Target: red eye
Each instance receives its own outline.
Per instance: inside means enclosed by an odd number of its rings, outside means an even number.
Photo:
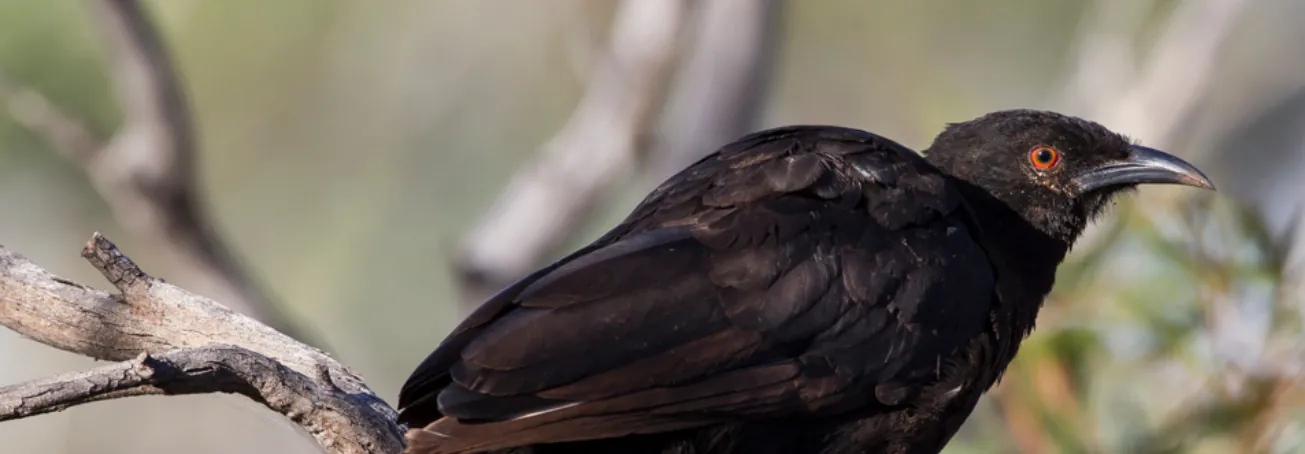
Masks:
[[[1058,151],[1051,147],[1044,146],[1040,146],[1035,148],[1030,152],[1029,159],[1035,168],[1044,170],[1049,169],[1059,164],[1060,158]]]

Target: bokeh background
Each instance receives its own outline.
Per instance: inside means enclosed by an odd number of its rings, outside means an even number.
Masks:
[[[950,453],[1305,453],[1303,308],[1297,220],[1305,188],[1305,0],[994,0],[981,2],[856,0],[384,0],[154,0],[141,2],[172,63],[195,125],[193,184],[200,192],[204,217],[261,295],[313,340],[359,371],[390,402],[405,377],[480,296],[613,226],[661,178],[742,132],[785,123],[831,123],[873,130],[920,150],[947,123],[1008,107],[1046,108],[1084,116],[1193,161],[1219,185],[1219,193],[1151,186],[1121,202],[1077,247],[1021,356],[946,451]],[[222,300],[225,292],[118,206],[69,149],[104,143],[133,122],[116,93],[120,44],[106,35],[104,0],[0,0],[0,243],[73,280],[109,287],[77,254],[92,231],[103,231],[154,274]],[[59,413],[0,424],[0,451],[7,453],[317,453],[312,440],[280,417],[236,396],[140,397],[87,405]],[[0,331],[0,385],[90,367],[94,362]],[[80,127],[73,132],[46,124],[61,119]]]

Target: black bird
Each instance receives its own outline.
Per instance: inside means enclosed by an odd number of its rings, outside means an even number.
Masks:
[[[410,425],[408,453],[646,453],[650,454],[801,453],[938,453],[972,411],[979,397],[999,379],[1033,325],[1058,266],[1086,226],[1119,193],[1140,184],[1177,184],[1214,189],[1202,172],[1174,156],[1138,145],[1096,123],[1045,111],[1011,110],[947,126],[922,156],[889,139],[861,130],[827,126],[788,126],[750,134],[700,160],[656,188],[622,223],[591,244],[509,286],[477,309],[413,372],[399,395],[400,421]]]

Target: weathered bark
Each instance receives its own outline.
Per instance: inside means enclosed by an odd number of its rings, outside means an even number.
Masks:
[[[372,391],[358,375],[325,354],[243,314],[148,275],[106,239],[97,233],[81,254],[117,288],[120,294],[110,294],[55,276],[0,245],[0,324],[46,345],[98,359],[126,362],[89,371],[0,388],[0,421],[56,411],[81,403],[144,394],[238,393],[249,397],[299,424],[331,454],[398,453],[404,448],[403,429],[395,423],[396,412]]]

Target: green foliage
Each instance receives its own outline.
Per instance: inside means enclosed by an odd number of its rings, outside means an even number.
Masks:
[[[1031,439],[1019,444],[1029,452],[1096,453],[1203,453],[1207,452],[1284,453],[1301,444],[1282,435],[1302,431],[1300,380],[1300,300],[1286,289],[1299,277],[1285,264],[1291,237],[1272,235],[1259,211],[1227,199],[1202,195],[1159,211],[1149,199],[1147,212],[1121,206],[1121,221],[1102,246],[1072,257],[1060,273],[1062,281],[1045,310],[1038,330],[1028,341],[995,394],[1002,412],[975,416],[1005,418],[1008,434],[981,434]],[[949,453],[970,452],[961,441]],[[1036,418],[1013,418],[1030,413]]]

